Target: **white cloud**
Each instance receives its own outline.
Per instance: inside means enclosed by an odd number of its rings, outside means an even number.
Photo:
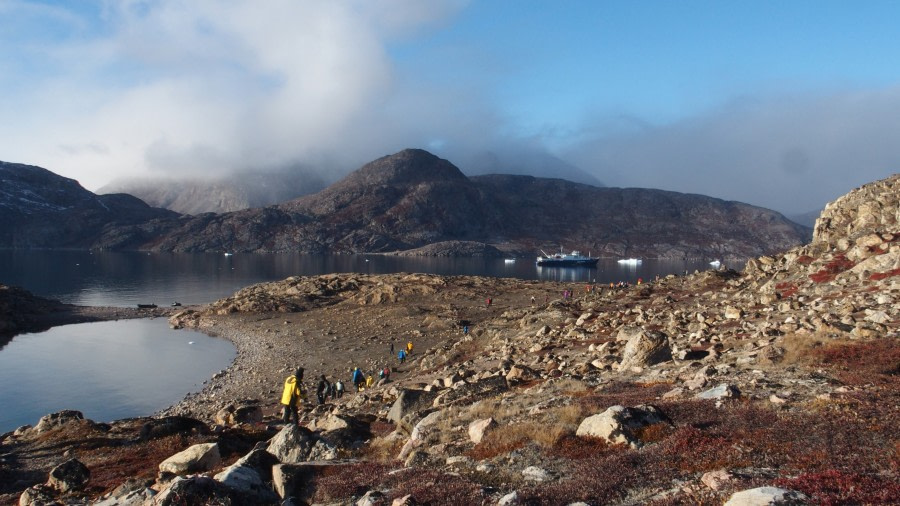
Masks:
[[[703,194],[760,205],[792,213],[814,210],[859,185],[886,177],[900,170],[900,147],[896,135],[900,128],[900,87],[879,90],[849,90],[817,95],[743,98],[701,116],[663,126],[655,126],[639,122],[625,122],[628,128],[610,127],[609,123],[597,124],[585,130],[593,132],[565,150],[565,159],[593,172],[610,185],[648,187]]]

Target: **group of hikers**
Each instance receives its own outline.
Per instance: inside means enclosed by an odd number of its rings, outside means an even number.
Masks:
[[[299,408],[307,397],[302,384],[305,369],[299,366],[294,374],[287,377],[285,381],[281,398],[283,424],[292,422],[299,425]],[[324,405],[328,399],[338,399],[342,397],[345,390],[344,383],[339,379],[333,383],[329,382],[325,374],[319,376],[315,392],[318,405]],[[366,374],[358,367],[354,367],[351,371],[351,382],[359,393],[376,385],[375,375],[381,380],[390,378],[391,370],[390,366],[386,366],[372,374]],[[410,340],[405,347],[398,350],[397,357],[402,365],[407,356],[412,353],[413,344]],[[390,348],[391,356],[394,351],[394,343],[390,342]]]

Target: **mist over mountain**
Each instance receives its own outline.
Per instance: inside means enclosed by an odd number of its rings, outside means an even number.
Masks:
[[[228,212],[280,203],[322,190],[327,184],[323,176],[316,171],[302,168],[293,168],[277,171],[249,170],[214,178],[133,178],[117,180],[99,189],[98,194],[119,193],[131,194],[152,206],[168,209],[184,214],[217,213]]]

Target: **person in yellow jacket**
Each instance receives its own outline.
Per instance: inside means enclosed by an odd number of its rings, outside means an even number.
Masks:
[[[367,389],[373,387],[375,383],[375,381],[372,375],[371,374],[366,377],[365,385]]]
[[[407,354],[409,355],[412,353],[413,349],[413,344],[410,340],[407,344]]]
[[[288,423],[292,415],[294,423],[299,425],[299,417],[298,410],[305,396],[302,386],[302,382],[305,368],[299,367],[294,375],[287,377],[285,381],[281,401],[283,408],[282,422]]]

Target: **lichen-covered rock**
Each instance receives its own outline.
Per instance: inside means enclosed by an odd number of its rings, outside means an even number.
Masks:
[[[602,413],[591,416],[583,420],[576,431],[576,435],[582,437],[586,436],[602,438],[612,443],[623,443],[635,448],[640,448],[644,444],[640,439],[640,431],[649,426],[660,423],[671,424],[671,420],[660,410],[656,407],[651,405],[644,405],[633,407],[625,407],[617,405],[609,408]]]
[[[672,359],[671,349],[667,335],[659,331],[638,329],[630,334],[622,355],[620,370],[627,370],[633,367],[648,367]]]
[[[307,429],[303,427],[299,427],[293,424],[288,424],[275,436],[271,440],[267,448],[268,452],[273,455],[282,463],[298,463],[306,460],[315,442],[311,432]]]
[[[803,494],[796,491],[774,487],[760,487],[734,493],[724,506],[804,506],[810,504],[809,499]]]
[[[190,447],[168,458],[158,465],[160,473],[170,473],[176,475],[182,475],[190,473],[206,471],[215,469],[221,465],[221,459],[218,443],[201,443]]]
[[[49,486],[64,493],[76,490],[82,490],[90,478],[90,471],[83,463],[78,460],[73,458],[66,461],[51,470],[47,484]]]

